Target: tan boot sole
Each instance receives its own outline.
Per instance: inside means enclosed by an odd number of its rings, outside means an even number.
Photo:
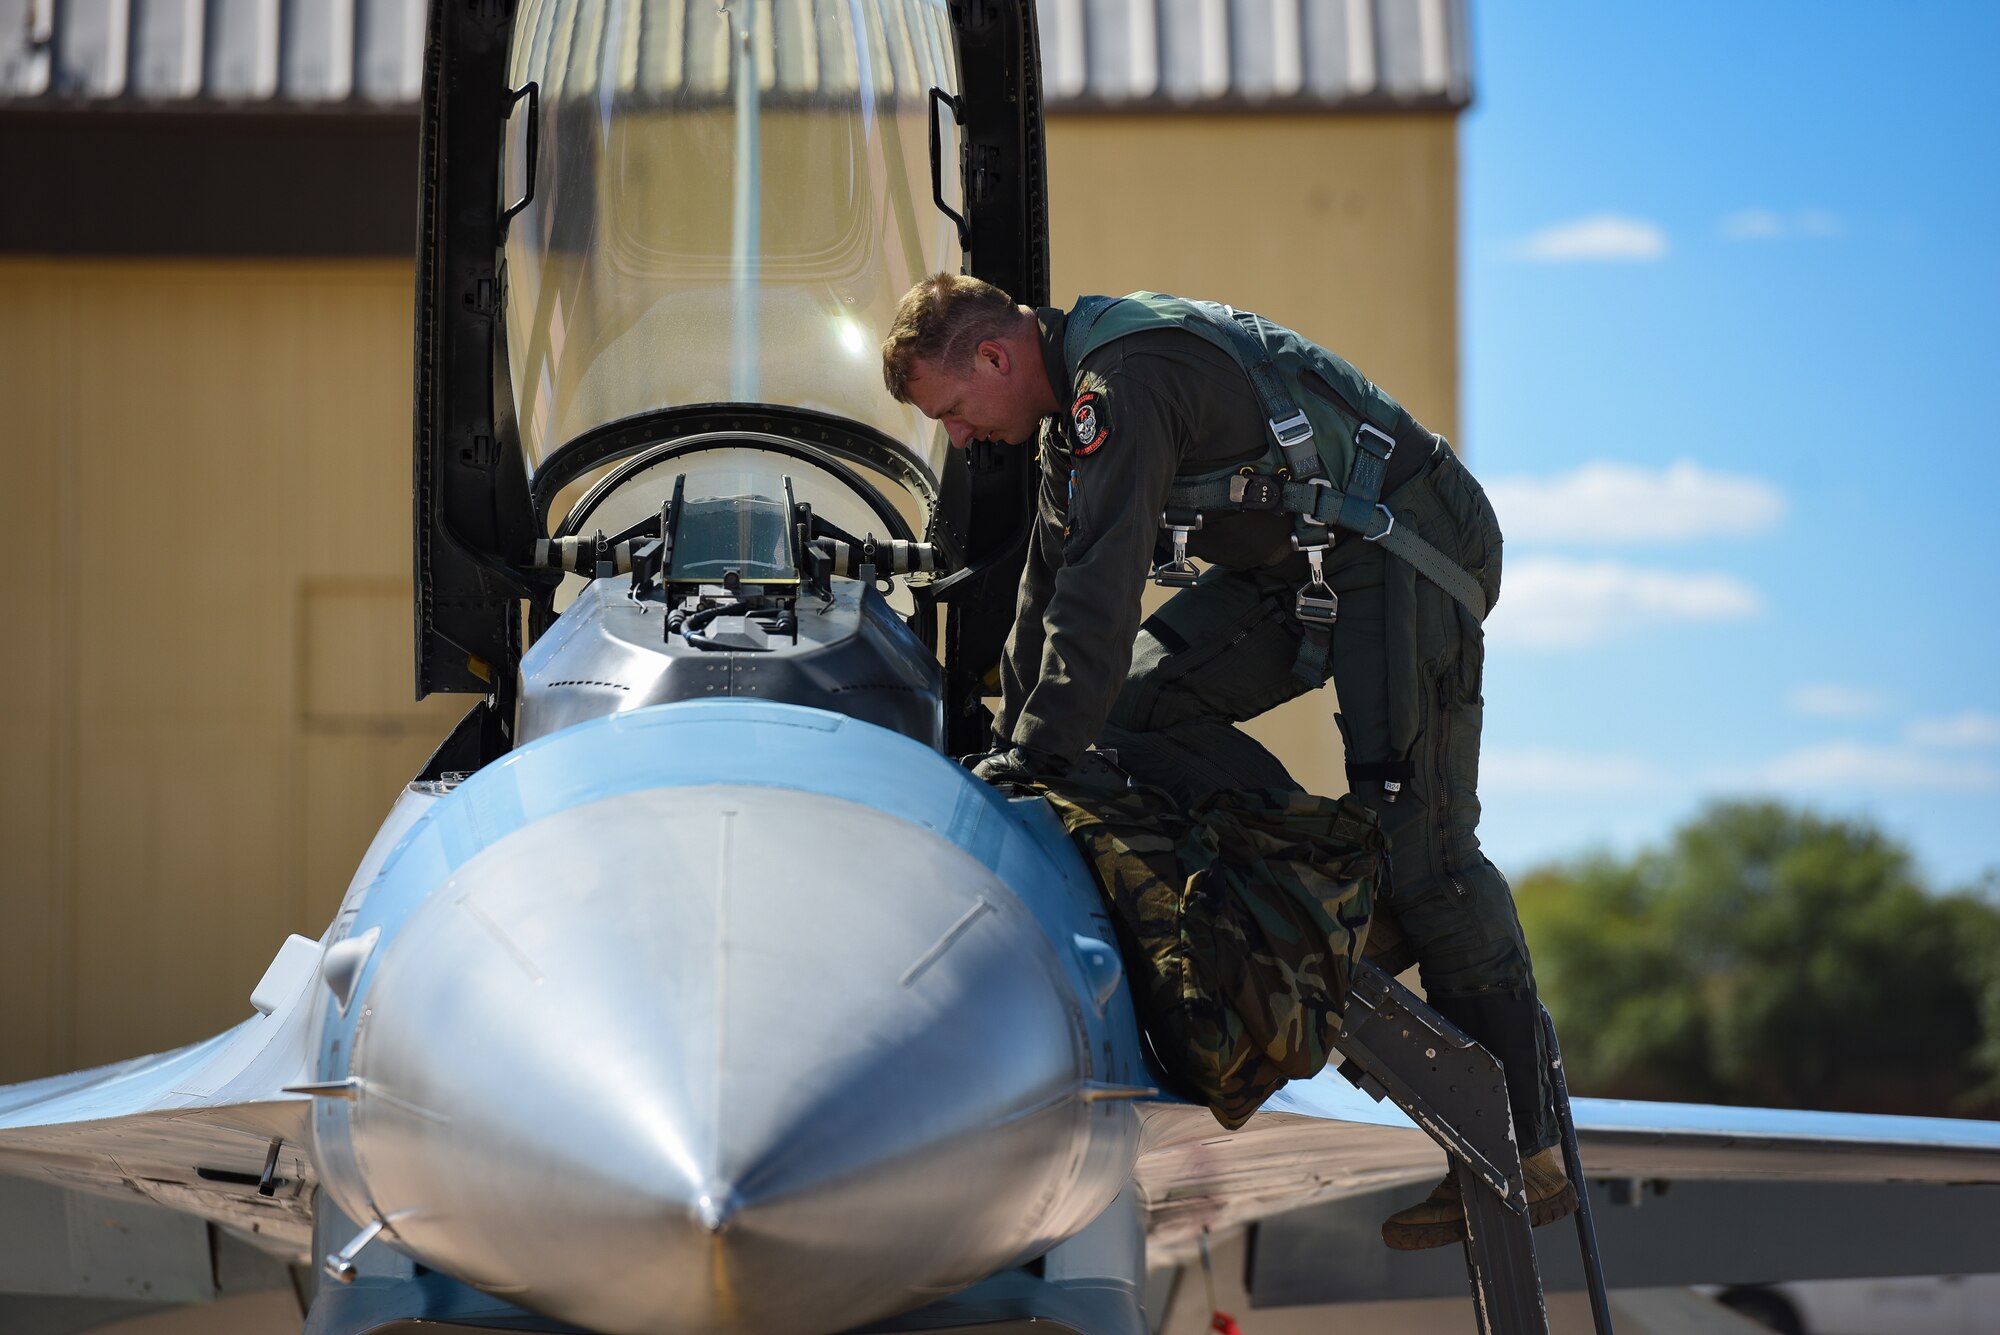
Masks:
[[[1465,1237],[1465,1229],[1462,1216],[1457,1219],[1440,1223],[1419,1225],[1385,1222],[1380,1232],[1387,1248],[1399,1251],[1415,1251],[1447,1246],[1463,1242]]]
[[[1406,1224],[1393,1221],[1385,1222],[1381,1231],[1384,1244],[1392,1250],[1405,1251],[1425,1250],[1462,1243],[1466,1235],[1463,1217],[1431,1224]],[[1554,1196],[1530,1204],[1530,1225],[1537,1228],[1570,1216],[1578,1207],[1577,1193],[1572,1183]]]
[[[1530,1205],[1531,1226],[1538,1228],[1569,1216],[1576,1212],[1579,1202],[1574,1184],[1566,1184],[1561,1192]]]

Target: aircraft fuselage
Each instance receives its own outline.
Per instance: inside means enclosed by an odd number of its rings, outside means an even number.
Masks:
[[[313,1154],[332,1202],[410,1257],[523,1306],[606,1332],[755,1331],[762,1335],[826,1335],[909,1309],[1040,1254],[1094,1220],[1129,1181],[1139,1137],[1130,1095],[1148,1082],[1111,927],[1082,859],[1040,801],[1010,802],[923,742],[830,710],[752,699],[693,699],[610,713],[545,735],[456,784],[415,785],[405,792],[350,889],[328,941],[329,983],[319,999]],[[570,612],[588,637],[611,603],[585,598]]]

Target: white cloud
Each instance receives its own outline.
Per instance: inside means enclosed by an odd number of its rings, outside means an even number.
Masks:
[[[1770,529],[1786,512],[1786,499],[1779,490],[1756,478],[1710,471],[1683,459],[1659,471],[1611,461],[1595,461],[1569,472],[1546,478],[1497,478],[1485,484],[1508,541],[1587,543],[1619,546],[1688,541],[1705,537],[1750,535]]]
[[[1866,717],[1882,712],[1888,704],[1886,697],[1879,692],[1866,688],[1830,683],[1806,683],[1794,687],[1786,694],[1786,705],[1792,712],[1806,716],[1850,719]]]
[[[1947,759],[1908,746],[1871,744],[1842,740],[1806,747],[1781,756],[1745,774],[1717,776],[1727,781],[1788,790],[1818,791],[1833,790],[1887,791],[1984,792],[2000,790],[2000,768],[1983,760]]]
[[[1633,754],[1580,752],[1549,748],[1486,748],[1480,759],[1480,789],[1487,795],[1513,795],[1518,794],[1596,796],[1623,795],[1658,790],[1665,784],[1665,773],[1651,761]]]
[[[1719,231],[1724,237],[1733,240],[1773,240],[1794,237],[1830,238],[1845,234],[1845,225],[1839,216],[1825,209],[1805,208],[1785,213],[1762,207],[1740,209],[1720,220]]]
[[[1501,597],[1487,628],[1497,639],[1529,648],[1552,650],[1588,648],[1625,634],[1667,625],[1743,620],[1760,614],[1763,602],[1755,590],[1728,574],[1635,568],[1612,560],[1584,561],[1552,556],[1533,556],[1510,562],[1505,569]]]
[[[1966,711],[1950,717],[1913,720],[1905,730],[1905,739],[1914,746],[1934,748],[1969,748],[2000,747],[2000,716],[1978,711]]]
[[[1723,219],[1720,226],[1723,235],[1731,239],[1745,240],[1778,238],[1786,233],[1785,219],[1775,211],[1765,208],[1748,208],[1732,213]]]
[[[1669,249],[1665,232],[1655,223],[1608,213],[1593,215],[1541,229],[1522,240],[1514,249],[1518,259],[1547,263],[1593,262],[1650,262],[1660,260]]]

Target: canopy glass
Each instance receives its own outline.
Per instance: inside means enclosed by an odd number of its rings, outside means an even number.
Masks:
[[[647,410],[710,403],[768,403],[818,410],[870,427],[906,457],[920,508],[932,502],[947,445],[936,425],[887,396],[878,351],[901,293],[924,274],[962,267],[957,227],[932,202],[929,144],[930,89],[956,92],[956,59],[944,0],[523,0],[509,56],[512,87],[536,84],[537,117],[524,96],[507,128],[507,204],[526,193],[529,138],[536,135],[532,198],[511,224],[505,248],[505,318],[519,432],[530,472],[585,430]],[[949,113],[939,112],[945,202],[960,209],[957,134]]]

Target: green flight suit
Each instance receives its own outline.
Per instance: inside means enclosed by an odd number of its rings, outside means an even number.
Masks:
[[[1303,627],[1291,610],[1307,564],[1290,545],[1294,522],[1282,512],[1209,511],[1188,550],[1208,568],[1141,626],[1140,595],[1161,543],[1160,516],[1174,479],[1265,460],[1268,426],[1247,376],[1229,355],[1199,336],[1175,328],[1132,333],[1064,365],[1065,311],[1038,310],[1045,369],[1071,411],[1043,423],[1039,515],[1002,669],[998,745],[1071,761],[1093,742],[1117,750],[1123,768],[1189,804],[1216,789],[1298,785],[1269,751],[1235,726],[1315,687],[1297,673]],[[1505,1063],[1523,1156],[1557,1141],[1531,962],[1506,881],[1480,851],[1476,830],[1483,639],[1478,621],[1441,589],[1375,544],[1342,532],[1325,554],[1326,580],[1340,598],[1329,661],[1352,788],[1379,813],[1393,862],[1385,897],[1435,1006]],[[1403,414],[1383,493],[1390,510],[1477,579],[1491,604],[1498,596],[1502,537],[1487,498],[1447,444]]]

